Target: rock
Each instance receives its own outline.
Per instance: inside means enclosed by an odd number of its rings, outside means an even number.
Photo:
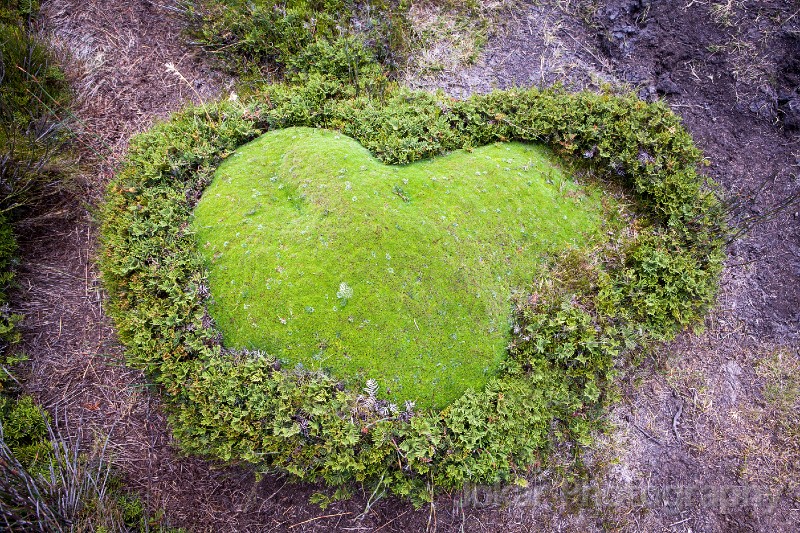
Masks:
[[[657,92],[655,86],[650,85],[642,88],[638,91],[638,97],[642,100],[647,102],[651,102],[655,100]]]
[[[681,94],[681,90],[679,86],[673,81],[668,73],[663,73],[659,78],[655,86],[657,92],[662,95]]]
[[[796,130],[800,129],[800,96],[796,93],[780,95],[778,101],[778,115],[785,128],[788,130]]]
[[[778,98],[775,90],[772,86],[766,85],[759,88],[759,96],[749,103],[748,107],[750,111],[758,115],[758,116],[771,122],[777,122],[778,118]]]

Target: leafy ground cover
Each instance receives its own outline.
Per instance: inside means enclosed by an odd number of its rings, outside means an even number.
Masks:
[[[408,8],[407,2],[392,0],[372,0],[365,2],[350,0],[259,0],[254,2],[239,0],[206,0],[192,4],[190,14],[192,39],[219,58],[224,65],[248,79],[258,81],[273,75],[276,68],[292,77],[305,75],[312,72],[321,72],[346,78],[355,83],[366,76],[374,84],[376,73],[380,78],[382,69],[395,67],[397,53],[403,49],[409,27],[406,15]]]
[[[600,239],[603,219],[599,190],[587,192],[563,173],[556,159],[541,147],[516,143],[490,145],[400,167],[384,165],[353,139],[320,129],[289,128],[269,133],[236,151],[220,168],[194,212],[198,242],[208,264],[212,303],[208,307],[230,348],[260,350],[274,355],[286,364],[327,371],[347,383],[363,383],[366,376],[385,386],[392,401],[413,400],[418,407],[446,406],[470,388],[478,390],[498,371],[511,338],[512,292],[526,292],[546,255]]]
[[[663,104],[645,104],[632,96],[535,90],[498,92],[461,101],[429,94],[398,91],[380,99],[354,95],[353,88],[314,78],[302,86],[272,86],[247,104],[230,102],[189,110],[134,140],[125,166],[110,186],[103,212],[102,272],[110,295],[110,309],[131,364],[146,370],[163,389],[175,439],[188,451],[222,459],[247,461],[263,472],[278,468],[307,481],[324,481],[339,488],[337,496],[347,495],[352,481],[366,483],[376,494],[389,492],[425,502],[437,491],[461,487],[465,483],[517,482],[559,438],[587,444],[613,391],[608,388],[616,360],[640,344],[668,338],[703,315],[715,296],[725,234],[719,202],[695,172],[701,156],[677,118]],[[386,163],[412,162],[460,148],[482,146],[499,141],[542,142],[590,171],[627,189],[638,214],[631,232],[613,237],[600,253],[565,254],[515,308],[515,326],[506,364],[480,391],[469,391],[442,411],[398,407],[377,397],[374,382],[359,392],[322,372],[284,368],[272,354],[223,350],[222,338],[207,310],[207,275],[190,222],[194,208],[221,161],[265,131],[295,126],[327,127],[353,137]]]

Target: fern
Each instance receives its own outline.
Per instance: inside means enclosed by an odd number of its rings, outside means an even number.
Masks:
[[[379,387],[377,381],[374,379],[368,379],[365,386],[364,391],[369,399],[375,401],[376,397]]]

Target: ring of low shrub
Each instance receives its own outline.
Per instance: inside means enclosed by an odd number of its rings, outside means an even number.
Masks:
[[[314,75],[302,86],[272,86],[247,103],[227,102],[189,109],[133,140],[126,162],[109,188],[103,209],[101,266],[113,316],[130,364],[145,371],[161,387],[175,438],[186,451],[224,460],[250,462],[260,471],[279,469],[307,481],[326,481],[343,497],[354,481],[422,503],[439,490],[456,489],[468,483],[522,482],[529,469],[543,461],[556,438],[587,444],[609,398],[615,362],[646,341],[667,339],[702,316],[715,297],[722,260],[723,214],[712,188],[695,171],[702,158],[676,116],[662,103],[647,104],[630,95],[582,93],[535,89],[498,92],[458,101],[440,95],[395,90],[375,100]],[[238,148],[266,131],[293,126],[325,128],[353,137],[384,162],[402,164],[450,151],[504,141],[544,143],[585,171],[622,186],[632,199],[637,216],[627,235],[614,238],[600,254],[563,254],[548,271],[537,272],[534,289],[517,303],[513,336],[502,370],[480,391],[470,390],[441,411],[415,410],[412,404],[396,407],[381,399],[374,381],[366,383],[363,391],[346,389],[335,377],[301,368],[284,369],[272,354],[227,350],[205,307],[209,294],[203,260],[190,226],[193,209],[220,162]]]

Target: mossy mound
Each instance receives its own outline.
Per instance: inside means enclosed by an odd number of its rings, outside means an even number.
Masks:
[[[187,111],[132,141],[126,164],[109,188],[102,214],[102,270],[112,314],[129,363],[144,370],[161,387],[174,436],[186,451],[253,464],[258,471],[281,470],[305,481],[323,481],[338,488],[337,497],[345,496],[354,481],[366,484],[375,495],[390,492],[422,503],[439,490],[456,489],[468,483],[522,482],[532,466],[546,460],[551,445],[559,440],[588,445],[610,399],[615,365],[631,364],[626,356],[639,345],[669,338],[701,317],[716,296],[725,234],[723,212],[712,190],[695,172],[701,156],[676,116],[661,103],[647,104],[629,95],[530,90],[498,92],[461,101],[419,92],[395,91],[377,99],[358,95],[353,87],[312,76],[304,86],[271,86],[249,103],[221,103]],[[599,249],[560,255],[536,272],[536,282],[525,297],[515,299],[513,336],[502,369],[480,390],[469,390],[442,410],[396,406],[378,397],[374,380],[348,387],[323,371],[283,367],[273,354],[226,349],[207,307],[209,303],[208,274],[191,225],[194,208],[221,162],[265,132],[295,126],[326,128],[352,137],[385,163],[410,163],[455,150],[508,141],[545,144],[580,170],[625,189],[635,217],[626,231],[613,234]]]
[[[565,248],[583,246],[600,238],[603,218],[599,190],[587,191],[566,177],[554,156],[541,147],[516,143],[489,145],[403,166],[385,166],[354,140],[329,131],[306,128],[289,128],[268,133],[238,150],[220,167],[194,213],[198,242],[207,262],[213,303],[208,307],[230,348],[261,350],[289,363],[325,371],[353,386],[370,377],[385,387],[392,401],[414,400],[418,407],[443,407],[471,388],[479,391],[498,370],[511,340],[512,292],[526,293],[547,254],[555,255]]]

